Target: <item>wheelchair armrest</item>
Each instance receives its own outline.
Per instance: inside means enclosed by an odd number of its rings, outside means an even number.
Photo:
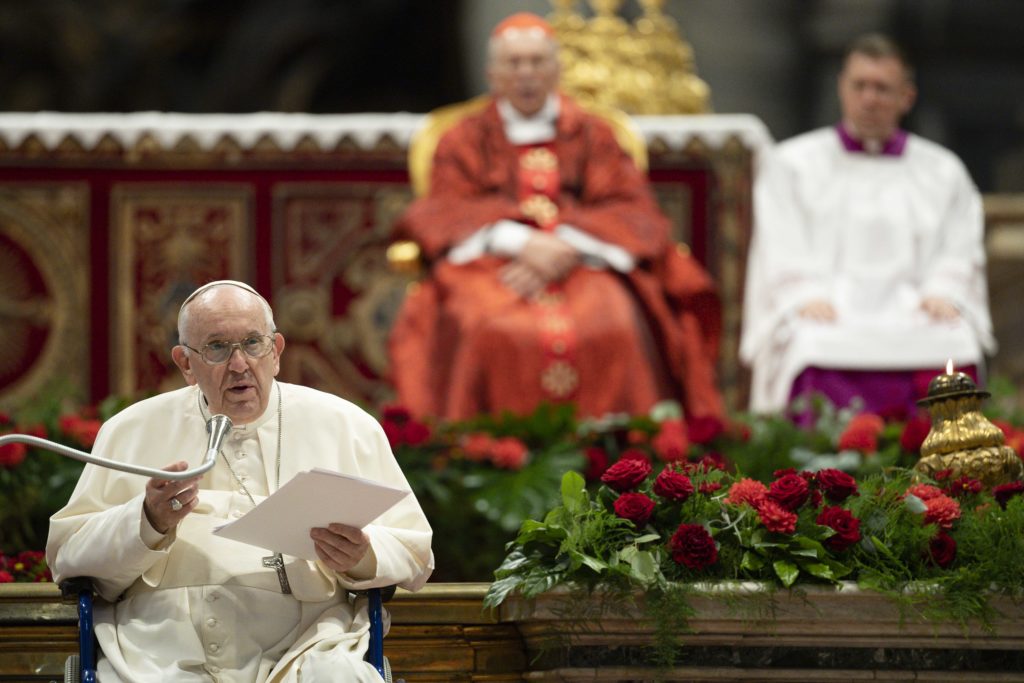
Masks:
[[[59,585],[63,601],[69,603],[77,602],[81,593],[86,592],[92,594],[94,589],[91,577],[73,577],[62,581]]]

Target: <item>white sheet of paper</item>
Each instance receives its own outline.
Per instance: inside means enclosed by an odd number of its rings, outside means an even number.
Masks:
[[[279,553],[313,561],[318,560],[309,531],[315,527],[324,527],[333,522],[363,528],[411,492],[362,478],[317,468],[312,470],[301,472],[239,519],[214,528],[214,534]]]

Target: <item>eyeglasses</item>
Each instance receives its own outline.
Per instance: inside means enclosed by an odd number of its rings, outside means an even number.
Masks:
[[[256,359],[266,356],[273,348],[274,339],[272,335],[255,335],[236,342],[216,340],[207,344],[201,349],[196,349],[186,344],[181,345],[199,354],[205,363],[212,365],[217,365],[225,363],[230,359],[236,348],[240,349],[248,357]]]

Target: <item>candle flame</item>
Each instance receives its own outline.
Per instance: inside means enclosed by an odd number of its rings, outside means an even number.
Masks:
[[[951,358],[947,360],[946,369],[946,374],[951,376],[954,372],[954,368],[953,361]]]

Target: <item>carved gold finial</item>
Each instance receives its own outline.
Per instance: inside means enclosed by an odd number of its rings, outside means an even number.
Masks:
[[[638,0],[644,11],[634,27],[618,16],[623,0],[587,0],[594,15],[589,21],[574,11],[575,0],[551,0],[554,11],[549,18],[562,46],[560,54],[563,68],[562,89],[582,102],[615,107],[634,114],[662,114],[701,113],[709,110],[710,94],[708,86],[696,74],[692,47],[681,38],[678,24],[664,13],[665,0]]]
[[[972,379],[963,372],[955,372],[950,360],[944,374],[937,375],[929,384],[927,397],[918,403],[928,408],[933,425],[921,448],[921,458],[914,468],[916,472],[934,478],[938,472],[949,470],[949,478],[954,480],[966,475],[987,485],[992,486],[1020,479],[1024,473],[1024,466],[1014,450],[1004,444],[1004,433],[981,413],[981,403],[990,393],[978,389]]]

